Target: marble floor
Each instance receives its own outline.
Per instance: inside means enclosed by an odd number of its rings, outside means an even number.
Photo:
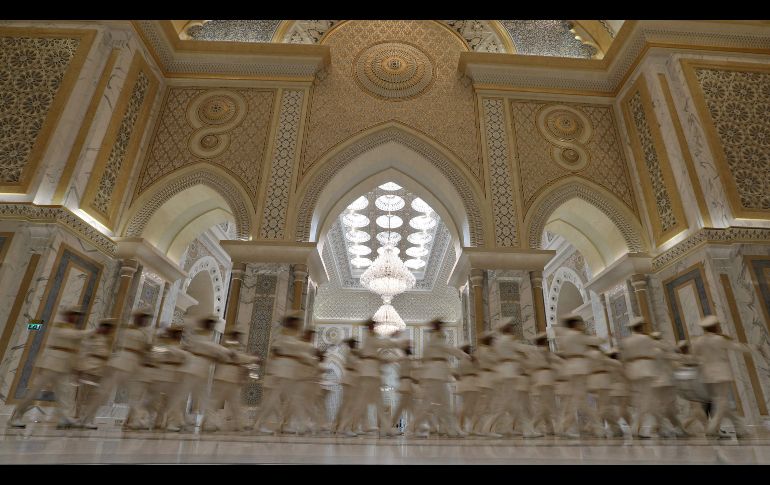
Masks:
[[[613,440],[546,438],[528,440],[475,438],[457,439],[437,439],[357,437],[353,438],[287,436],[261,436],[231,433],[208,433],[124,432],[112,426],[93,431],[75,430],[56,430],[52,424],[38,423],[21,430],[2,427],[0,431],[0,464],[105,463],[217,463],[314,464],[770,464],[770,437],[766,432],[749,439],[731,439],[709,440],[704,438],[635,440],[621,439]]]

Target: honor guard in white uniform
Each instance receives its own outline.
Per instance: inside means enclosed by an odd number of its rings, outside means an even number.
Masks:
[[[358,401],[353,415],[349,418],[344,415],[341,425],[344,429],[347,425],[346,420],[361,416],[368,423],[368,406],[371,404],[375,405],[377,421],[374,427],[366,429],[366,432],[374,432],[381,431],[385,435],[390,435],[390,421],[386,414],[381,392],[382,380],[381,366],[382,362],[379,355],[380,349],[391,348],[399,348],[402,343],[393,339],[380,337],[375,331],[376,323],[373,319],[366,322],[367,334],[358,353],[359,360],[358,371],[358,387],[357,391]]]
[[[673,427],[674,434],[679,437],[683,437],[687,435],[678,416],[678,409],[676,397],[677,393],[676,387],[673,377],[675,362],[679,360],[679,354],[674,346],[668,342],[662,339],[662,333],[653,331],[650,335],[657,343],[659,350],[656,361],[658,368],[657,376],[651,385],[656,398],[656,406],[660,420],[659,425],[660,427],[664,418],[668,420]]]
[[[358,399],[356,389],[358,386],[358,358],[357,341],[352,338],[344,340],[348,347],[346,355],[344,371],[341,382],[342,390],[342,400],[337,414],[335,432],[339,434],[343,434],[347,436],[357,436],[355,425],[361,420],[352,419]]]
[[[554,371],[555,377],[554,393],[557,401],[557,408],[560,416],[564,411],[570,398],[572,390],[571,389],[569,377],[566,372],[566,361],[559,352],[554,352],[553,355],[554,359],[552,363],[552,367]],[[563,429],[559,428],[556,431],[560,434],[564,434]],[[560,425],[560,420],[558,420],[556,425]]]
[[[685,418],[682,422],[682,427],[684,431],[690,433],[689,430],[693,423],[697,422],[701,424],[704,432],[706,431],[708,424],[708,417],[705,410],[707,400],[705,386],[702,381],[699,370],[699,364],[695,356],[692,355],[690,345],[687,340],[682,340],[677,343],[677,347],[681,353],[679,361],[677,362],[678,370],[685,372],[688,377],[693,376],[688,381],[689,388],[687,394],[700,394],[700,396],[686,395],[684,396],[688,404],[688,409]]]
[[[531,381],[531,395],[537,398],[537,405],[532,424],[534,431],[542,422],[547,435],[555,435],[554,423],[555,419],[555,392],[556,377],[554,369],[555,357],[550,350],[546,331],[535,335],[534,341],[537,347],[535,351],[531,352],[525,362]]]
[[[498,379],[495,369],[498,361],[498,357],[493,347],[494,342],[497,337],[494,332],[487,332],[478,337],[479,345],[476,351],[476,356],[478,361],[479,373],[477,384],[479,391],[475,414],[475,423],[472,434],[479,436],[498,437],[503,437],[500,434],[492,433],[491,429],[493,424],[494,410],[492,406]]]
[[[621,353],[625,366],[626,374],[630,381],[634,392],[635,421],[631,424],[631,432],[633,437],[650,438],[649,433],[641,434],[640,430],[646,417],[649,416],[653,418],[652,430],[656,428],[659,420],[658,413],[655,407],[655,397],[652,386],[658,376],[657,355],[660,350],[655,340],[643,332],[644,320],[640,317],[634,319],[626,325],[634,332],[621,340]]]
[[[466,354],[465,358],[460,359],[456,373],[456,394],[459,398],[459,402],[456,413],[459,426],[465,432],[472,432],[475,422],[477,405],[480,392],[478,385],[479,373],[480,373],[479,364],[470,345],[466,345],[460,348]]]
[[[587,377],[590,373],[590,361],[587,355],[589,345],[596,343],[601,343],[601,339],[585,334],[583,318],[575,314],[562,317],[562,325],[555,328],[558,346],[562,353],[565,360],[564,371],[569,381],[570,391],[570,397],[562,408],[562,417],[560,425],[561,432],[567,437],[573,438],[578,436],[570,433],[570,429],[577,421],[578,413],[592,418],[592,413],[587,404],[586,393],[586,385]],[[596,430],[599,424],[592,420],[587,425]]]
[[[597,437],[604,437],[604,422],[608,425],[613,437],[622,436],[622,431],[614,414],[614,410],[611,404],[610,393],[612,389],[611,363],[609,358],[600,348],[598,342],[594,342],[589,347],[587,355],[589,357],[591,373],[587,376],[587,391],[595,397],[596,405],[596,410],[593,414],[592,420],[598,424],[594,432]]]
[[[729,351],[750,353],[752,349],[748,346],[734,341],[727,336],[721,333],[719,320],[714,316],[707,316],[698,324],[704,329],[704,334],[695,338],[692,344],[693,353],[701,364],[702,368],[703,380],[706,384],[712,397],[714,408],[706,432],[707,437],[719,437],[720,427],[724,419],[728,419],[732,422],[738,438],[750,436],[741,418],[729,404],[729,393],[733,383],[733,377],[729,357]],[[761,348],[756,349],[765,357]]]
[[[92,421],[82,421],[86,405],[97,390],[103,376],[104,370],[108,361],[110,352],[110,344],[117,322],[115,318],[106,318],[99,321],[96,333],[85,339],[81,342],[80,353],[75,369],[78,379],[78,390],[76,400],[76,415],[80,420],[80,426],[87,429],[98,429]]]
[[[279,416],[280,430],[291,433],[296,431],[292,426],[292,421],[303,419],[304,403],[300,403],[298,380],[303,376],[306,366],[315,364],[315,358],[308,354],[306,345],[297,335],[304,319],[302,313],[297,311],[287,314],[283,319],[281,331],[271,343],[271,357],[266,363],[269,376],[266,385],[269,390],[263,398],[254,423],[254,428],[261,434],[271,434],[275,432],[262,424],[269,416]]]
[[[149,334],[146,329],[152,318],[152,313],[146,310],[137,310],[132,315],[132,324],[124,329],[119,336],[121,340],[121,349],[116,353],[112,355],[107,364],[99,391],[87,405],[84,414],[84,423],[91,422],[94,418],[98,408],[108,402],[116,390],[124,388],[128,389],[129,403],[129,411],[125,423],[126,427],[138,427],[135,414],[140,396],[137,391],[136,377],[151,347]]]
[[[329,418],[328,405],[329,397],[336,382],[329,379],[332,367],[329,359],[331,355],[329,351],[324,351],[318,350],[317,385],[318,391],[317,390],[316,404],[318,419],[319,433],[327,434],[331,432],[333,428],[333,424]]]
[[[543,436],[532,429],[529,396],[529,380],[524,364],[535,349],[531,346],[517,341],[514,336],[515,327],[512,322],[501,326],[501,335],[494,343],[494,348],[499,359],[496,368],[499,385],[493,401],[495,411],[493,422],[498,420],[507,415],[513,423],[507,434],[511,435],[518,424],[521,428],[525,438],[533,438]]]
[[[614,410],[613,415],[617,421],[619,427],[619,419],[622,418],[629,427],[633,421],[631,416],[630,403],[631,390],[629,381],[626,375],[624,366],[620,360],[620,354],[619,350],[615,348],[611,348],[606,352],[609,359],[607,363],[611,381],[610,400]],[[620,436],[616,432],[614,437],[618,437],[622,436],[622,428]]]
[[[304,356],[302,361],[303,365],[300,369],[295,381],[297,390],[296,398],[300,405],[300,412],[301,420],[295,432],[302,435],[308,431],[314,434],[318,433],[321,418],[317,404],[319,396],[319,372],[320,358],[318,350],[313,346],[313,339],[316,332],[312,329],[306,329],[302,334],[300,341]]]
[[[80,330],[76,328],[84,313],[77,309],[69,309],[63,312],[63,321],[55,322],[49,332],[46,348],[35,366],[35,376],[22,401],[18,403],[8,422],[9,426],[19,428],[26,427],[22,420],[24,415],[31,407],[42,391],[51,389],[54,393],[57,405],[55,413],[58,417],[58,426],[64,428],[72,427],[76,423],[68,414],[72,410],[71,391],[68,387],[73,382],[73,366],[76,360],[82,340],[96,333],[96,328],[89,330]]]
[[[399,404],[392,417],[392,421],[391,430],[399,425],[402,415],[407,423],[406,435],[414,431],[415,401],[416,388],[419,384],[416,378],[416,371],[414,363],[412,347],[407,345],[404,349],[404,355],[399,361]]]
[[[236,328],[226,334],[222,346],[231,353],[225,358],[220,360],[216,363],[213,381],[213,387],[211,397],[213,401],[208,409],[221,409],[223,404],[226,415],[232,423],[232,430],[243,431],[242,422],[241,389],[248,379],[249,370],[246,366],[257,364],[260,360],[258,356],[250,355],[245,352],[245,347],[242,342],[245,332]],[[222,428],[221,423],[210,423],[209,430]]]
[[[448,344],[442,328],[444,323],[440,320],[433,320],[431,324],[430,338],[423,351],[422,364],[418,378],[425,394],[425,398],[415,419],[418,432],[416,436],[421,437],[427,437],[430,429],[430,417],[434,416],[439,426],[449,437],[464,437],[465,433],[460,430],[456,418],[450,407],[449,390],[449,383],[452,376],[448,359],[453,356],[461,360],[465,355],[462,351]]]
[[[174,432],[180,431],[183,420],[184,409],[180,406],[170,407],[174,398],[180,393],[179,389],[183,375],[180,370],[187,360],[191,358],[191,354],[185,350],[181,348],[181,340],[184,330],[182,325],[170,325],[159,333],[157,345],[152,348],[151,353],[156,366],[155,380],[149,387],[145,406],[155,417],[154,422],[147,423],[149,428],[159,428]]]
[[[169,407],[172,411],[169,419],[168,426],[174,428],[191,428],[195,426],[195,412],[188,416],[185,413],[188,396],[192,396],[193,401],[198,407],[198,413],[202,413],[204,422],[211,411],[210,402],[206,394],[211,367],[215,362],[229,359],[233,352],[212,341],[212,332],[219,319],[218,315],[210,315],[199,319],[193,333],[189,338],[183,339],[182,348],[188,352],[188,357],[179,370],[182,377],[176,393],[169,397]],[[184,418],[183,424],[177,421],[181,413]]]

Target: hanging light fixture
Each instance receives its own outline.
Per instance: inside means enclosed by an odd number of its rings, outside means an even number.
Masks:
[[[413,287],[416,282],[416,278],[396,254],[393,246],[388,245],[383,247],[383,251],[375,260],[369,268],[361,275],[360,280],[362,286],[370,291],[383,297],[387,297],[391,298]]]
[[[384,303],[375,313],[372,318],[377,324],[375,326],[375,330],[378,334],[386,336],[398,331],[403,330],[406,326],[403,320],[392,305],[388,303]]]

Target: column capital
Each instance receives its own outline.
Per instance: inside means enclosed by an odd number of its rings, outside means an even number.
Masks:
[[[231,280],[242,280],[244,274],[246,270],[246,263],[234,262],[231,271]]]
[[[139,264],[137,260],[133,259],[121,259],[120,276],[123,277],[131,277],[135,274],[138,269]]]
[[[484,271],[483,269],[475,268],[471,269],[469,278],[473,287],[480,287],[483,283],[483,279]]]
[[[643,291],[647,289],[648,282],[647,281],[647,274],[635,273],[637,274],[632,274],[630,278],[632,286],[634,287],[635,291]]]
[[[533,287],[542,288],[543,276],[543,272],[541,271],[531,271],[529,272],[530,278],[530,280]]]
[[[308,266],[304,264],[294,264],[293,269],[295,281],[300,281],[300,280],[304,281],[308,274]]]

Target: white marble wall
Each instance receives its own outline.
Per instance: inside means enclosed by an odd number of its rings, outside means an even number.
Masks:
[[[17,320],[7,324],[15,326],[0,367],[0,397],[4,403],[14,379],[29,334],[25,322],[36,317],[61,244],[66,244],[82,255],[104,265],[87,322],[87,327],[92,327],[112,309],[115,285],[118,271],[118,264],[112,259],[57,225],[49,224],[38,224],[20,221],[0,221],[0,231],[15,232],[13,243],[6,257],[7,264],[3,265],[0,281],[10,276],[20,280],[33,253],[40,253],[41,257]],[[78,271],[72,270],[69,276],[71,285],[65,286],[59,308],[76,302],[79,295],[77,288],[82,286],[83,282],[77,278]],[[0,293],[0,306],[3,310],[0,316],[0,324],[5,324],[11,307],[18,291],[18,285],[12,285],[9,289]],[[59,313],[55,313],[51,318],[56,318]]]

